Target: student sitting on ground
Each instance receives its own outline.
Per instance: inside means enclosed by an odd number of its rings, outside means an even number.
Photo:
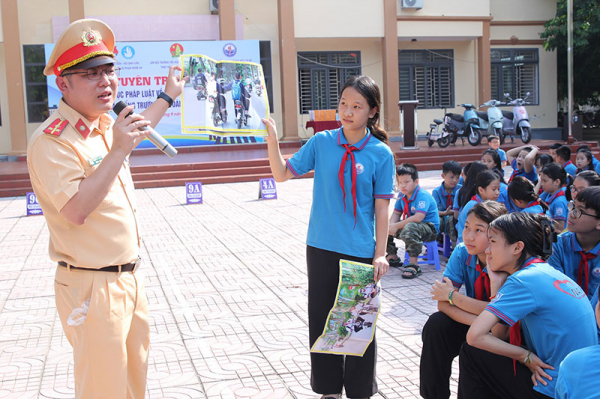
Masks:
[[[459,356],[459,379],[458,398],[530,398],[553,397],[561,362],[571,351],[597,344],[597,331],[592,308],[583,290],[571,279],[545,262],[552,251],[552,244],[555,237],[551,222],[545,215],[537,215],[521,212],[501,216],[489,224],[488,234],[487,265],[492,297],[491,302],[472,324],[467,334],[467,343],[463,344]],[[511,335],[510,343],[504,341],[505,335]]]
[[[541,174],[541,184],[544,192],[539,198],[546,203],[548,207],[546,214],[555,224],[555,228],[560,232],[565,229],[565,223],[568,211],[567,208],[568,202],[566,198],[566,186],[569,181],[566,171],[557,163],[552,163],[545,166]]]
[[[525,145],[509,150],[507,153],[508,160],[513,170],[509,182],[516,176],[524,176],[536,184],[538,178],[535,166],[535,160],[539,151],[538,147],[532,145],[530,146]]]
[[[460,165],[454,161],[448,161],[443,164],[442,177],[443,181],[441,185],[432,191],[432,195],[438,208],[440,221],[440,234],[437,241],[444,240],[441,236],[444,232],[450,239],[453,246],[456,246],[457,236],[455,225],[454,213],[452,207],[456,195],[461,187],[458,183],[461,171]]]
[[[430,316],[425,325],[422,332],[423,343],[420,366],[420,395],[425,398],[449,398],[450,393],[449,383],[452,361],[457,356],[462,345],[465,341],[468,328],[489,302],[490,290],[490,283],[486,268],[486,256],[485,251],[488,246],[487,229],[490,222],[507,212],[502,204],[492,201],[485,201],[474,206],[468,213],[463,234],[464,242],[457,245],[447,263],[442,282],[436,280],[431,291],[434,300],[438,301],[438,311]],[[464,284],[466,295],[458,291]]]
[[[466,194],[467,198],[470,194],[470,199],[460,212],[460,213],[456,227],[458,234],[459,241],[462,242],[462,235],[467,217],[468,211],[479,202],[491,200],[492,201],[497,201],[500,193],[500,181],[498,176],[490,170],[485,170],[477,175],[475,184],[471,190]]]
[[[506,183],[504,179],[504,174],[503,170],[501,166],[501,161],[500,156],[493,150],[489,149],[485,150],[482,156],[482,163],[486,164],[488,168],[498,175],[500,182],[500,194],[497,201],[504,204],[508,211],[509,212],[513,212],[517,210],[510,200],[508,194],[507,189],[508,185]]]
[[[476,176],[480,173],[488,169],[486,165],[481,162],[478,161],[467,164],[464,168],[461,177],[464,175],[464,183],[455,197],[453,208],[455,221],[458,220],[460,212],[469,201],[471,197],[469,194],[475,185],[476,183]]]
[[[508,186],[508,194],[514,204],[518,207],[518,211],[544,215],[547,209],[543,203],[539,201],[539,197],[535,192],[535,187],[529,180],[521,176],[516,176]]]
[[[397,185],[401,194],[395,205],[394,211],[391,217],[390,222],[387,251],[389,265],[397,267],[403,265],[397,255],[397,248],[394,242],[394,237],[401,239],[405,244],[405,249],[409,256],[409,264],[404,265],[403,278],[412,279],[423,273],[417,263],[417,259],[422,250],[423,242],[435,241],[439,231],[439,218],[438,209],[434,199],[427,191],[420,188],[416,166],[404,162],[396,168]]]
[[[569,146],[563,145],[556,150],[556,162],[560,164],[565,170],[568,174],[574,177],[577,173],[577,167],[570,161],[571,155],[571,150]]]
[[[576,158],[576,167],[577,165],[576,174],[577,174],[585,170],[595,170],[593,166],[593,161],[594,157],[591,151],[584,149],[577,151]]]

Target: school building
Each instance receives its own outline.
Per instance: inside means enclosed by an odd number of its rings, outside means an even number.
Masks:
[[[383,98],[382,119],[391,136],[401,136],[398,100],[419,100],[418,132],[424,134],[432,120],[444,116],[441,107],[462,113],[461,103],[481,104],[491,98],[501,100],[505,92],[515,98],[530,93],[528,109],[533,129],[557,127],[557,80],[556,53],[545,51],[540,36],[544,23],[556,14],[556,0],[205,0],[179,0],[175,2],[160,0],[0,0],[0,155],[5,158],[26,153],[28,138],[48,115],[46,80],[42,72],[44,65],[44,44],[54,42],[68,23],[81,18],[98,18],[111,25],[118,41],[232,40],[260,40],[260,55],[268,91],[271,111],[283,140],[298,140],[310,137],[314,131],[305,128],[309,110],[336,108],[339,90],[348,76],[355,74],[370,75],[381,86]]]

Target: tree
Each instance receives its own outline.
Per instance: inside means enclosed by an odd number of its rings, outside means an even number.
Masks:
[[[596,45],[600,42],[600,0],[573,0],[573,99],[575,104],[600,104],[600,46]],[[544,47],[547,51],[557,50],[558,94],[560,99],[566,98],[568,94],[567,69],[567,0],[558,0],[556,16],[544,24],[545,31],[541,34],[541,38],[545,40]]]

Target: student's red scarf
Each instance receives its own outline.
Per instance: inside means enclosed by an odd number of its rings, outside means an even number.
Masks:
[[[578,268],[578,277],[577,282],[580,287],[582,287],[586,295],[588,294],[589,278],[589,266],[588,261],[597,257],[597,255],[592,253],[587,253],[583,251],[578,251],[581,257],[581,259]],[[585,279],[585,281],[581,280]]]

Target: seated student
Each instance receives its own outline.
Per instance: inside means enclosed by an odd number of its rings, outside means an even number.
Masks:
[[[395,236],[405,242],[406,251],[409,255],[409,264],[404,265],[403,278],[412,279],[423,273],[417,263],[417,258],[422,250],[423,242],[435,241],[438,233],[440,224],[437,206],[432,196],[425,190],[421,189],[419,185],[417,168],[413,164],[403,163],[397,167],[397,184],[401,193],[400,197],[396,202],[390,223],[387,250],[389,262],[397,267],[402,265],[397,255],[397,248],[393,240]]]
[[[510,201],[507,190],[507,185],[504,179],[504,174],[503,170],[501,166],[501,161],[499,155],[494,151],[490,149],[485,150],[482,156],[482,163],[486,164],[488,168],[498,175],[500,180],[500,194],[497,201],[503,203],[509,212],[516,211],[514,204]]]
[[[524,176],[536,184],[538,178],[535,163],[536,156],[539,151],[539,148],[535,146],[528,146],[526,145],[512,149],[507,152],[507,156],[513,170],[509,182],[516,176]]]
[[[568,230],[558,236],[558,240],[553,246],[553,252],[549,259],[548,263],[578,283],[585,293],[591,299],[600,284],[600,240],[600,187],[588,187],[578,193],[574,201],[570,201],[567,223]]]
[[[558,142],[551,145],[549,150],[549,154],[552,158],[552,162],[556,162],[556,150],[562,146],[564,144],[562,143]]]
[[[464,186],[464,180],[465,180],[469,169],[472,163],[467,163],[463,168],[461,172],[458,184],[462,186],[463,184]]]
[[[576,158],[576,167],[577,165],[576,174],[577,174],[585,170],[595,170],[593,166],[593,160],[594,158],[591,151],[584,149],[577,151]]]
[[[545,166],[541,174],[541,184],[544,192],[539,198],[546,203],[548,207],[546,214],[552,219],[555,224],[555,228],[559,231],[564,230],[568,212],[567,208],[568,202],[566,198],[566,186],[569,180],[565,171],[558,163],[552,163]]]
[[[570,161],[571,155],[571,150],[569,146],[563,145],[556,150],[556,163],[559,163],[565,170],[568,174],[574,177],[576,174],[577,167]]]
[[[442,175],[443,183],[432,191],[432,195],[438,208],[440,223],[440,234],[445,233],[450,239],[453,245],[456,246],[457,234],[455,227],[454,213],[452,207],[456,195],[461,187],[458,183],[461,171],[460,165],[454,161],[448,161],[443,164]],[[438,236],[438,241],[441,239]]]
[[[541,181],[539,177],[544,166],[550,163],[554,162],[553,157],[547,154],[541,154],[536,157],[535,165],[537,170],[538,176],[538,181],[535,185],[535,188],[536,194],[540,195],[543,193],[543,189],[541,189]]]
[[[561,362],[572,351],[596,344],[597,334],[593,311],[585,294],[576,283],[544,261],[552,252],[552,243],[555,237],[551,222],[546,216],[527,213],[514,213],[502,216],[491,222],[488,231],[489,245],[486,251],[492,301],[472,324],[467,334],[467,343],[463,344],[459,356],[460,373],[459,377],[458,398],[530,398],[553,397]],[[500,339],[509,333],[510,326],[511,344]]]
[[[464,183],[456,196],[453,204],[453,208],[455,220],[458,220],[459,215],[464,206],[470,200],[472,195],[469,196],[469,192],[474,189],[473,188],[475,184],[476,176],[483,171],[488,169],[486,165],[481,162],[477,161],[477,162],[470,163],[465,166],[462,173],[464,176]]]
[[[577,350],[571,353],[565,358],[561,364],[555,389],[555,398],[560,399],[589,398],[598,398],[600,395],[600,390],[598,384],[600,380],[600,345],[593,345],[586,348]],[[595,309],[595,314],[597,323],[600,327],[600,304],[596,304]],[[600,290],[596,290],[596,296],[598,296]]]
[[[486,256],[485,251],[488,246],[487,229],[490,222],[507,212],[502,204],[492,201],[485,201],[474,206],[468,213],[463,236],[464,242],[457,245],[447,263],[442,282],[436,280],[431,291],[432,299],[437,300],[438,311],[430,316],[423,328],[422,335],[423,344],[420,365],[420,395],[425,398],[449,398],[450,394],[449,383],[452,361],[458,355],[460,348],[465,341],[468,329],[472,322],[483,310],[489,302],[490,284],[486,269]],[[458,292],[463,284],[467,295]]]
[[[500,140],[498,136],[496,135],[489,135],[488,138],[488,143],[491,149],[495,151],[499,156],[501,160],[501,165],[500,169],[502,169],[507,166],[507,159],[506,152],[498,147],[500,147]]]
[[[475,184],[471,190],[464,194],[468,197],[470,193],[470,200],[468,201],[460,212],[456,227],[459,241],[462,242],[462,236],[468,212],[473,206],[479,202],[486,201],[497,201],[500,193],[500,181],[498,175],[489,170],[485,170],[478,174],[475,180]]]
[[[594,171],[584,171],[579,173],[578,173],[573,182],[569,187],[569,190],[567,190],[567,194],[571,193],[571,198],[575,198],[579,192],[588,187],[600,186],[600,176]]]
[[[592,161],[594,170],[598,173],[600,173],[600,161],[594,156],[593,155]],[[591,153],[591,148],[587,145],[583,144],[577,148],[577,152],[584,149],[590,151]]]
[[[508,195],[517,207],[519,212],[525,212],[537,214],[545,214],[547,208],[544,208],[544,204],[539,201],[539,197],[535,192],[535,187],[529,180],[521,176],[516,176],[508,186]]]

